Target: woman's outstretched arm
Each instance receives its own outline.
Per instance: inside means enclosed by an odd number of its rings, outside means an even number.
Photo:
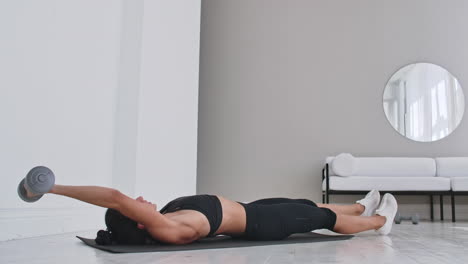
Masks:
[[[141,202],[142,201],[135,200],[129,197],[117,190],[112,188],[96,186],[79,186],[57,185],[56,183],[49,193],[60,195],[76,199],[88,203],[102,207],[116,209],[126,216],[137,222],[142,224],[148,228],[153,227],[159,227],[163,226],[166,227],[170,224],[169,220],[161,215],[156,209],[154,204]]]
[[[57,185],[57,184],[48,192],[50,193],[64,196],[72,198],[88,203],[102,207],[115,209],[118,210],[118,198],[121,194],[118,190],[106,187],[94,186],[79,186]]]
[[[148,232],[155,238],[164,242],[180,244],[189,243],[199,238],[199,234],[192,228],[173,221],[164,216],[156,210],[155,205],[150,203],[145,203],[131,198],[115,189],[97,186],[77,186],[55,185],[49,193],[66,196],[72,198],[95,205],[107,208],[111,208],[117,210],[124,215],[137,222],[143,225]]]

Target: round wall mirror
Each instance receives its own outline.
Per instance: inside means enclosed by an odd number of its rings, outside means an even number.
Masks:
[[[386,85],[383,97],[383,107],[387,118],[391,125],[402,135],[413,140],[423,142],[430,142],[439,140],[446,137],[454,131],[460,123],[464,114],[465,104],[464,96],[462,88],[456,78],[446,70],[440,66],[428,63],[414,63],[406,66],[400,69],[391,77]]]

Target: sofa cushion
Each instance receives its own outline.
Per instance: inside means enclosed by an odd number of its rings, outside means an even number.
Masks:
[[[452,177],[451,180],[451,184],[452,190],[456,192],[459,191],[468,191],[468,177]]]
[[[333,159],[331,166],[333,169],[334,173],[335,173],[340,176],[351,176],[354,174],[356,166],[355,158],[350,154],[348,153],[342,153],[338,155]]]
[[[333,161],[334,157],[335,156],[329,156],[331,157],[327,157],[326,160],[326,164],[329,164],[329,174],[330,176],[334,176],[338,175],[333,171],[333,169],[331,165]]]
[[[432,177],[436,176],[436,164],[434,159],[430,158],[421,158],[383,157],[354,157],[355,165],[355,169],[353,174],[351,177],[361,176],[380,177]],[[337,175],[331,167],[334,167],[329,165],[329,175]],[[329,164],[333,162],[334,157],[329,157],[325,160]]]
[[[449,178],[437,177],[413,177],[407,176],[403,181],[401,177],[378,177],[356,176],[348,177],[332,176],[329,178],[330,190],[362,191],[368,191],[374,189],[382,191],[449,191],[451,186]],[[324,180],[322,187],[324,191],[326,187],[326,180]]]
[[[468,177],[468,157],[444,157],[442,158],[436,158],[437,170],[437,176],[442,177]]]

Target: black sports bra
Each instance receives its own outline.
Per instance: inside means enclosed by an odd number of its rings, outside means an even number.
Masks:
[[[218,229],[221,224],[223,215],[222,210],[221,202],[217,196],[204,194],[205,195],[197,195],[181,197],[174,200],[165,205],[160,211],[161,214],[169,213],[181,210],[194,210],[199,212],[205,215],[209,221],[210,227],[210,231],[208,236],[212,236]]]

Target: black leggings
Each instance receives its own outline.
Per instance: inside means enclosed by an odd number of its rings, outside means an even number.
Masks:
[[[247,218],[247,224],[244,238],[251,240],[281,240],[295,233],[303,233],[318,229],[326,229],[333,230],[336,220],[336,214],[328,208],[320,208],[312,201],[305,199],[271,198],[259,200],[246,204],[240,203],[245,207]]]

